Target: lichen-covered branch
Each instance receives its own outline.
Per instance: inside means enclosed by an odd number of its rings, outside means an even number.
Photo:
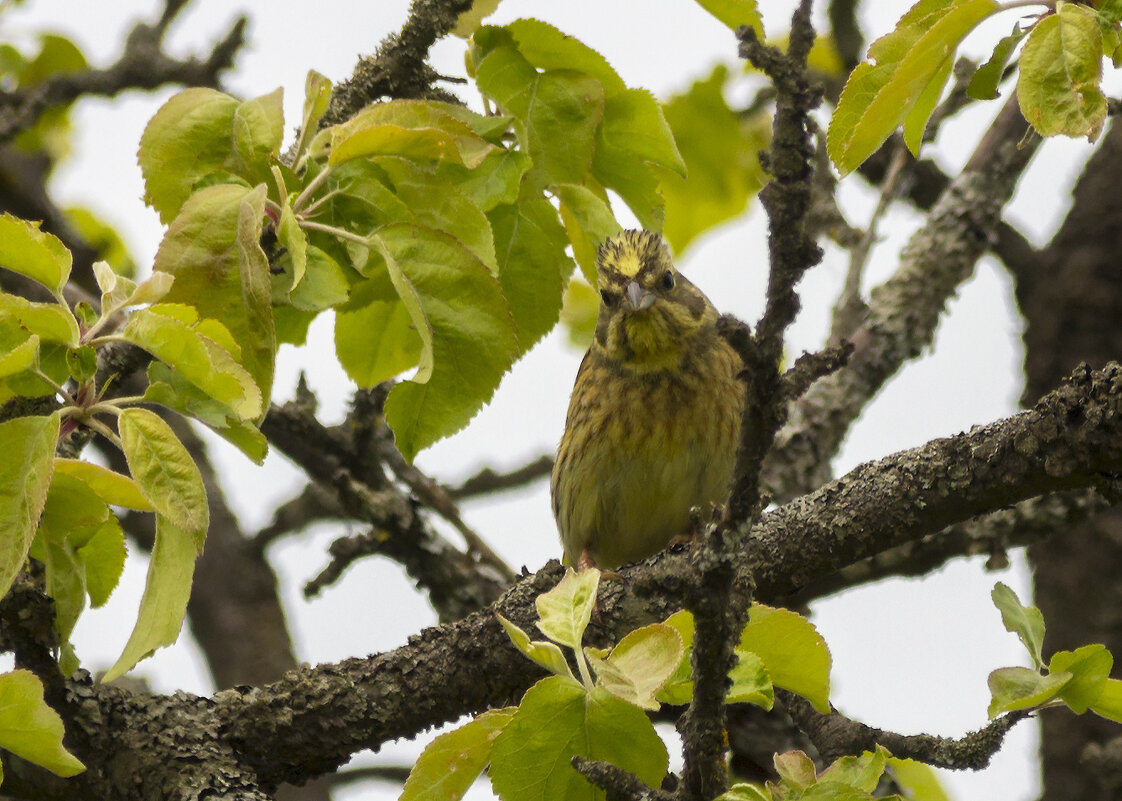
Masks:
[[[930,345],[948,299],[971,274],[978,259],[995,242],[1002,212],[1040,140],[1034,136],[1025,137],[1026,126],[1014,98],[1001,112],[959,176],[949,186],[932,209],[924,226],[913,235],[892,278],[872,291],[866,318],[851,337],[855,351],[846,368],[818,382],[798,401],[765,464],[765,481],[778,498],[788,499],[821,485],[829,476],[829,464],[854,420],[895,371]]]
[[[187,792],[250,798],[253,786],[269,789],[284,781],[298,782],[335,769],[354,753],[485,708],[511,703],[542,674],[512,647],[492,612],[496,611],[526,629],[534,621],[534,598],[560,580],[561,568],[553,562],[513,587],[493,608],[423,632],[399,649],[371,657],[294,670],[269,685],[235,688],[204,699],[181,693],[171,696],[129,696],[118,688],[70,681],[64,713],[76,751],[93,769],[71,780],[74,798],[185,798]],[[1099,371],[1084,367],[1027,412],[858,467],[845,477],[760,517],[738,568],[757,578],[757,599],[768,602],[881,551],[921,538],[957,522],[1048,492],[1094,486],[1102,474],[1122,472],[1122,367],[1114,363]],[[620,579],[603,585],[590,638],[600,644],[617,641],[627,630],[680,609],[689,554],[673,549],[642,564],[620,570]],[[198,756],[187,761],[176,758],[185,747]],[[231,786],[245,788],[246,796],[228,791]]]

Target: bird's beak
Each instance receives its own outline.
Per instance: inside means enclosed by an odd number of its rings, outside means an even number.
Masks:
[[[627,286],[623,295],[633,310],[640,311],[645,309],[651,306],[655,299],[655,295],[642,287],[637,281],[632,281]]]

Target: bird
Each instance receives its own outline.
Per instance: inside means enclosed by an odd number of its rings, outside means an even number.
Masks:
[[[666,242],[655,231],[626,229],[603,240],[595,257],[600,304],[594,338],[578,369],[551,478],[551,501],[563,548],[564,566],[610,569],[654,555],[674,540],[690,535],[691,508],[719,506],[726,500],[733,470],[746,391],[739,377],[744,365],[737,353],[718,331],[719,313],[705,295],[675,268]]]

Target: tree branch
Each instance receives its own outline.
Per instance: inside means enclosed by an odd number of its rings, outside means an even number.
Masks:
[[[154,25],[138,23],[128,35],[123,53],[115,64],[107,68],[57,74],[38,84],[12,92],[0,92],[0,143],[8,141],[22,131],[31,128],[46,109],[64,106],[82,96],[113,96],[127,89],[153,89],[167,83],[177,83],[190,86],[218,86],[218,74],[231,66],[235,54],[242,44],[247,18],[239,17],[230,30],[205,59],[192,58],[184,61],[172,58],[163,52],[162,45],[166,28],[174,15],[184,4],[183,0],[168,3],[159,21]]]
[[[815,744],[824,762],[829,763],[842,756],[859,755],[880,745],[886,748],[896,757],[914,759],[937,767],[978,770],[985,768],[1001,746],[1005,735],[1015,724],[1029,716],[1027,711],[1012,712],[996,719],[983,728],[957,739],[930,735],[904,735],[868,726],[837,713],[823,714],[816,711],[805,698],[778,689],[777,694],[801,728]]]
[[[866,319],[853,335],[854,354],[846,368],[818,382],[797,402],[764,466],[765,482],[780,498],[789,498],[820,485],[828,478],[830,461],[851,425],[868,402],[905,362],[919,355],[931,342],[947,300],[973,271],[976,261],[996,238],[1002,209],[1040,140],[1037,136],[1023,137],[1026,126],[1014,98],[1001,112],[960,175],[948,187],[930,213],[927,223],[911,237],[895,276],[872,292]]]

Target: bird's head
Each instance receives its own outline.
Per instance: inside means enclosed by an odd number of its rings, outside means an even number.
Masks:
[[[704,295],[675,269],[667,245],[658,234],[645,230],[624,230],[604,241],[597,254],[597,277],[601,303],[595,338],[596,346],[609,357],[637,371],[668,369],[679,364],[683,351],[700,331],[714,324],[718,315]]]

